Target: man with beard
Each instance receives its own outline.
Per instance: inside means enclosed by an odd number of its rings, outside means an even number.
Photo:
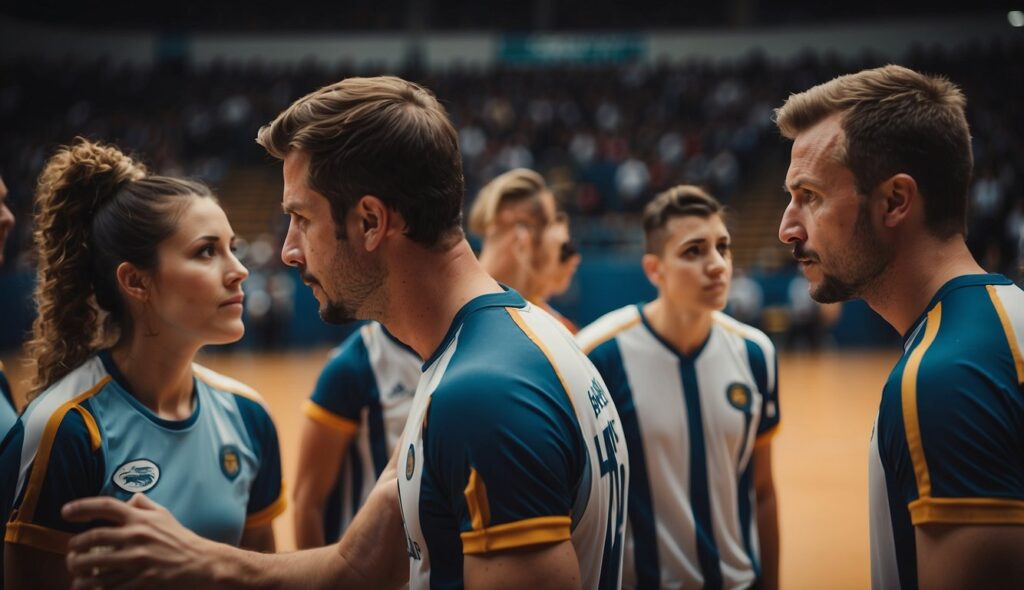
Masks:
[[[893,65],[840,77],[789,98],[776,114],[781,134],[794,141],[785,187],[792,197],[780,224],[780,240],[792,246],[817,302],[835,302],[861,297],[902,335],[905,351],[886,382],[870,445],[869,467],[873,587],[878,588],[1020,588],[1024,575],[1024,377],[1024,293],[1003,275],[986,274],[971,256],[964,241],[967,191],[972,167],[972,154],[963,93],[951,82]]]
[[[426,360],[401,444],[366,503],[337,546],[282,555],[255,554],[204,541],[175,523],[165,511],[140,494],[127,503],[97,497],[67,505],[63,516],[73,521],[105,520],[121,526],[95,528],[71,539],[68,564],[80,587],[194,587],[389,588],[408,580],[411,587],[532,588],[618,588],[620,582],[628,465],[624,436],[599,374],[556,321],[484,273],[461,230],[463,179],[456,132],[436,98],[421,86],[393,77],[347,79],[301,98],[260,131],[258,142],[285,164],[283,206],[291,221],[281,255],[312,287],[325,321],[376,320]]]

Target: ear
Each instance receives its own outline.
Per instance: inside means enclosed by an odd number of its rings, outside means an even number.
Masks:
[[[643,255],[641,261],[643,270],[649,281],[656,287],[660,289],[662,284],[661,258],[653,254],[648,253]]]
[[[904,173],[894,175],[879,185],[879,190],[882,201],[882,220],[884,225],[889,228],[894,228],[905,224],[919,207],[920,197],[917,184],[913,177]]]
[[[380,247],[386,237],[404,230],[404,225],[399,214],[385,205],[381,199],[373,195],[364,195],[356,204],[355,208],[358,235],[362,236],[366,251],[371,252]]]
[[[128,262],[123,262],[116,268],[116,277],[118,285],[122,293],[126,296],[140,302],[147,302],[150,296],[150,285],[151,287],[150,275],[146,272],[139,269],[134,265]]]

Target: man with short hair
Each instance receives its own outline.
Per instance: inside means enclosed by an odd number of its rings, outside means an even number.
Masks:
[[[731,239],[720,202],[699,187],[680,184],[657,195],[644,210],[645,253],[641,260],[645,276],[658,289],[655,300],[611,311],[584,328],[576,337],[604,378],[622,421],[630,458],[631,478],[623,580],[624,589],[686,588],[775,590],[778,586],[779,539],[775,489],[771,465],[771,441],[780,421],[776,353],[767,335],[724,314],[732,276]]]
[[[64,516],[74,520],[104,519],[123,526],[93,529],[71,540],[68,565],[83,586],[111,586],[128,581],[150,586],[335,587],[387,588],[408,580],[411,587],[618,588],[620,580],[628,466],[623,433],[599,375],[565,331],[515,292],[505,290],[482,270],[460,229],[463,181],[457,136],[443,108],[424,87],[393,77],[347,79],[301,98],[260,131],[258,142],[284,162],[284,209],[291,221],[281,255],[313,289],[323,320],[338,322],[356,318],[378,320],[426,361],[399,450],[338,546],[283,555],[258,555],[203,541],[182,528],[142,495],[125,504],[99,497],[67,505]]]
[[[794,254],[809,282],[811,297],[822,303],[862,298],[903,336],[905,352],[886,383],[871,440],[869,466],[873,587],[878,588],[1020,588],[1024,577],[1024,369],[1024,293],[1002,275],[986,274],[970,255],[964,241],[967,196],[972,154],[963,93],[950,82],[893,65],[840,77],[790,97],[776,113],[781,134],[794,141],[785,187],[792,197],[780,224],[780,240],[794,246]]]

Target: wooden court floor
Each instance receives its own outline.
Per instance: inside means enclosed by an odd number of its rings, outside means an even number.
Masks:
[[[780,354],[780,391],[782,423],[773,445],[774,473],[779,500],[782,550],[782,588],[791,590],[862,589],[870,587],[867,502],[867,446],[882,386],[899,354],[897,350],[866,352]],[[278,427],[287,483],[294,480],[299,428],[303,419],[298,406],[309,394],[328,353],[327,348],[279,353],[206,353],[200,361],[208,367],[243,381],[258,389],[265,397]],[[294,549],[290,510],[275,521],[279,550]],[[16,357],[10,355],[2,359],[17,393],[25,390],[20,380],[25,374]]]

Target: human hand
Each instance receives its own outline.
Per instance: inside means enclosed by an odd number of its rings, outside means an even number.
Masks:
[[[168,510],[141,494],[135,494],[127,503],[108,497],[85,498],[68,503],[62,508],[62,517],[71,522],[109,521],[116,525],[95,528],[75,536],[70,540],[66,563],[74,579],[72,588],[78,590],[101,588],[105,590],[128,588],[180,588],[190,586],[203,588],[213,585],[215,554],[220,544],[203,539],[177,522]]]

